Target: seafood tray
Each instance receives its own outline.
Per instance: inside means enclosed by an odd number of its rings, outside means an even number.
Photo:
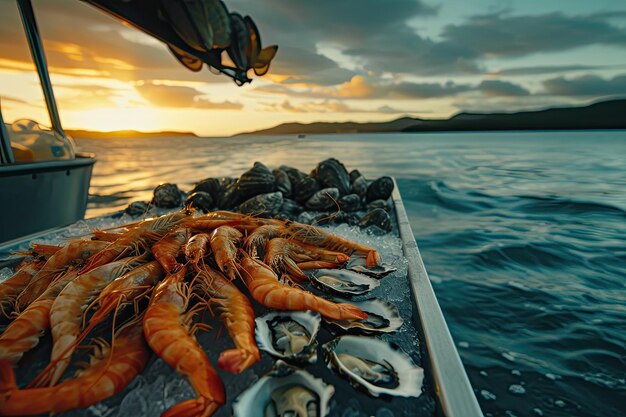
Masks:
[[[390,234],[378,234],[345,225],[330,228],[331,232],[377,249],[381,253],[383,264],[396,270],[380,280],[376,288],[364,295],[356,295],[344,300],[362,306],[365,311],[373,311],[369,299],[376,298],[397,307],[399,317],[389,325],[398,327],[391,333],[337,337],[345,334],[344,330],[326,323],[321,324],[317,335],[316,362],[302,361],[292,369],[285,368],[277,358],[263,351],[259,362],[237,375],[218,370],[226,388],[227,402],[213,415],[224,417],[233,415],[233,402],[247,407],[244,416],[266,416],[258,396],[269,395],[261,393],[247,406],[245,394],[270,372],[296,374],[296,381],[310,387],[322,400],[333,391],[327,405],[330,409],[327,416],[355,417],[430,416],[469,417],[482,415],[429,281],[396,186],[392,196],[394,211],[391,216],[393,229]],[[143,372],[120,393],[87,409],[65,412],[63,416],[155,416],[182,400],[195,396],[187,382],[165,363],[153,355]],[[337,360],[333,368],[333,349],[353,353],[362,347],[395,367],[404,382],[406,368],[414,368],[420,371],[408,379],[410,385],[403,384],[371,389],[352,383],[337,373]],[[94,225],[93,219],[75,225],[27,237],[0,247],[0,260],[10,258],[11,251],[25,250],[31,241],[51,243],[68,236],[88,232]],[[221,352],[232,347],[232,342],[216,320],[206,316],[205,321],[214,325],[211,330],[197,333],[198,340],[213,363]],[[38,348],[23,357],[18,374],[18,382],[26,382],[40,371],[49,359],[50,339],[45,337]],[[394,352],[384,350],[389,344],[378,345],[371,338],[392,343],[408,355],[409,364],[395,362]],[[267,324],[276,312],[253,303],[256,318],[268,317]],[[98,227],[115,224],[115,218],[99,218]],[[316,288],[309,289],[337,301],[335,297]],[[307,372],[303,383],[299,371]],[[298,313],[286,312],[295,318]],[[395,391],[407,391],[400,396]],[[10,260],[1,265],[10,265]]]

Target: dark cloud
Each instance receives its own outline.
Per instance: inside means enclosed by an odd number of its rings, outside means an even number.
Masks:
[[[244,107],[239,103],[229,101],[219,102],[213,102],[204,97],[204,93],[191,87],[181,86],[160,85],[149,82],[143,82],[134,87],[141,96],[155,106],[164,107],[193,108],[215,109],[228,110],[237,110]]]
[[[572,78],[558,77],[546,80],[543,83],[547,94],[558,96],[577,96],[598,97],[603,96],[626,95],[626,74],[622,74],[609,79],[605,79],[595,75],[588,75]]]
[[[442,34],[442,38],[460,47],[474,52],[479,56],[513,57],[522,56],[538,52],[561,51],[594,44],[626,46],[626,30],[611,23],[609,13],[576,16],[567,16],[560,12],[537,15],[526,15],[514,16],[502,12],[497,13],[474,16],[464,23],[446,26]]]
[[[530,94],[528,90],[516,84],[510,82],[497,80],[483,80],[478,87],[478,88],[483,94],[489,97],[514,97],[527,96]]]

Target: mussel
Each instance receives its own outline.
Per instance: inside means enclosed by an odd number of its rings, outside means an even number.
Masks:
[[[424,373],[423,369],[415,364],[411,357],[402,351],[397,345],[373,338],[350,336],[342,336],[327,343],[323,346],[324,352],[324,358],[329,368],[348,380],[355,388],[363,390],[376,398],[383,395],[406,397],[417,397],[421,396]]]
[[[350,194],[351,188],[350,177],[344,165],[336,159],[330,158],[320,162],[317,166],[311,173],[311,177],[316,178],[323,187],[332,188],[336,188],[341,196]]]
[[[384,300],[376,298],[366,300],[362,301],[350,302],[368,314],[367,318],[363,320],[340,320],[324,319],[331,327],[335,327],[346,333],[363,334],[373,334],[390,333],[395,331],[402,326],[403,321],[396,306],[393,304]]]
[[[307,201],[305,205],[308,209],[318,211],[322,211],[329,210],[336,207],[336,203],[339,198],[339,190],[336,188],[326,188],[317,192],[311,197]]]
[[[379,199],[386,200],[390,197],[392,193],[394,188],[394,184],[392,179],[388,176],[384,176],[377,179],[370,184],[367,189],[366,194],[366,200],[368,203]]]
[[[347,296],[361,295],[369,292],[380,285],[380,281],[371,277],[354,271],[334,269],[319,269],[312,272],[309,276],[311,283],[320,289]]]
[[[242,174],[237,183],[237,190],[241,200],[246,200],[254,196],[261,194],[270,193],[274,191],[276,186],[274,174],[263,164],[259,162],[255,162],[252,168]]]
[[[168,183],[163,183],[158,186],[154,189],[154,193],[153,197],[152,202],[155,206],[163,208],[172,208],[179,207],[182,202],[182,193],[176,184]]]
[[[277,192],[261,194],[248,199],[239,206],[239,211],[242,213],[259,215],[264,214],[271,214],[280,210],[283,204],[283,197],[282,193],[277,191]]]
[[[255,319],[256,326],[255,333],[258,347],[276,357],[295,363],[315,363],[317,359],[317,345],[316,336],[319,330],[321,319],[318,313],[310,311],[296,311],[292,312],[281,312],[271,313]]]
[[[317,378],[305,371],[292,367],[281,361],[277,361],[276,365],[269,374],[263,377],[238,397],[233,404],[233,411],[234,417],[262,416],[267,417],[327,417],[330,412],[330,401],[334,393],[334,387]]]

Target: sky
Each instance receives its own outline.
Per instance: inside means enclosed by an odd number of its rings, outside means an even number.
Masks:
[[[626,2],[613,0],[313,0],[223,0],[229,11],[251,16],[258,26],[264,46],[276,44],[280,47],[268,74],[240,88],[227,77],[204,70],[194,74],[179,64],[162,43],[77,0],[33,0],[64,128],[108,131],[121,129],[193,131],[202,136],[222,136],[269,127],[286,122],[343,121],[383,121],[405,116],[428,118],[446,118],[460,112],[506,112],[588,104],[605,99],[626,97]],[[50,125],[14,0],[0,0],[0,103],[5,123],[26,117]]]

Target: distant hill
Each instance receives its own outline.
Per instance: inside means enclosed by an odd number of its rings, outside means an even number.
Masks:
[[[100,131],[78,130],[64,130],[69,136],[80,139],[83,138],[97,139],[104,138],[126,138],[149,137],[163,137],[186,136],[192,136],[197,137],[196,133],[190,132],[164,131],[154,132],[144,132],[132,130],[123,130],[104,132]]]
[[[460,113],[448,119],[425,119],[405,117],[387,122],[366,123],[346,122],[341,123],[333,122],[319,122],[307,124],[299,123],[286,123],[267,129],[244,133],[262,135],[291,134],[357,133],[394,132],[444,131],[485,130],[533,130],[604,129],[626,129],[626,99],[599,102],[588,106],[578,107],[553,108],[542,110],[511,113]]]

